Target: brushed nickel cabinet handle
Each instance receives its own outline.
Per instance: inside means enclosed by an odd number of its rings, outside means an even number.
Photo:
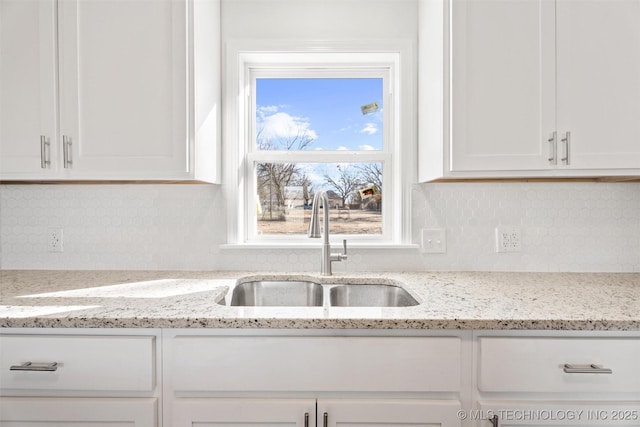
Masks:
[[[571,136],[571,132],[567,130],[565,137],[560,140],[565,144],[565,156],[559,160],[564,161],[566,165],[570,165],[570,152]]]
[[[40,136],[41,160],[41,168],[44,169],[49,167],[51,162],[50,161],[50,156],[49,152],[50,148],[50,141],[43,135]]]
[[[38,363],[26,362],[20,365],[14,365],[10,367],[10,371],[37,371],[52,372],[57,370],[58,364],[57,362],[47,363]]]
[[[563,369],[565,373],[590,374],[612,374],[612,369],[603,367],[595,364],[577,365],[568,364],[564,364]]]
[[[71,137],[67,136],[63,136],[63,156],[64,168],[69,168],[73,165],[71,149],[72,147],[72,141]]]
[[[548,160],[552,165],[556,165],[557,163],[557,133],[558,132],[554,131],[548,141],[550,143]]]

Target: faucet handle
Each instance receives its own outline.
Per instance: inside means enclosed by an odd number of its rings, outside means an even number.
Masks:
[[[343,241],[343,247],[344,253],[329,253],[328,255],[329,259],[328,260],[328,264],[331,265],[331,262],[337,261],[336,262],[347,260],[347,243],[346,239],[344,240]]]

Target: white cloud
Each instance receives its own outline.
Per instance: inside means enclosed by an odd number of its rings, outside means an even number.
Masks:
[[[347,151],[348,149],[348,148],[344,146],[340,146],[335,149],[338,151]]]
[[[257,109],[257,115],[259,119],[260,120],[264,120],[265,116],[272,114],[273,114],[279,111],[280,107],[275,105],[271,105],[269,106],[258,106]]]
[[[307,118],[292,116],[284,112],[276,112],[273,114],[263,116],[258,124],[258,129],[261,129],[261,136],[266,139],[283,138],[289,138],[299,136],[305,136],[314,140],[318,138],[317,132],[310,128],[310,123]],[[263,108],[273,108],[271,107],[260,107]]]
[[[280,107],[275,105],[271,105],[269,106],[262,106],[258,107],[258,111],[262,113],[274,113],[278,111]]]
[[[369,135],[373,135],[377,133],[378,132],[378,128],[376,123],[373,123],[369,122],[367,123],[366,123],[364,128],[360,130],[360,133],[365,133]]]
[[[376,148],[370,145],[366,144],[362,145],[359,145],[358,149],[365,151],[371,151],[376,150]]]

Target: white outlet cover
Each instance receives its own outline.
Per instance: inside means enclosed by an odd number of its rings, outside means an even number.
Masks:
[[[422,229],[422,243],[421,247],[423,253],[446,253],[446,229]]]
[[[63,239],[63,229],[59,228],[49,228],[47,235],[48,243],[47,241],[48,247],[48,252],[64,252]]]
[[[496,252],[520,252],[522,249],[522,236],[521,229],[516,227],[497,227],[495,230],[495,238]]]

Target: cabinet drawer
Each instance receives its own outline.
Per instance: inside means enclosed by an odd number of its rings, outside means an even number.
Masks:
[[[36,426],[117,427],[121,426],[136,427],[157,427],[158,400],[154,398],[58,398],[10,397],[0,399],[0,426]]]
[[[497,392],[594,392],[598,393],[619,392],[640,392],[640,339],[626,338],[517,338],[485,337],[479,339],[479,374],[478,383],[480,391]],[[565,372],[565,364],[568,364],[587,372]],[[612,373],[599,373],[591,365],[609,369]]]
[[[460,390],[461,348],[460,339],[455,337],[277,337],[206,337],[178,336],[171,341],[172,352],[168,362],[173,375],[174,391],[387,391],[402,392],[455,391]]]
[[[155,385],[155,338],[150,336],[67,336],[45,335],[1,335],[0,340],[0,384],[2,389],[27,390],[71,390],[94,391],[152,391]],[[37,371],[11,370],[11,367],[19,366],[28,362],[35,365],[57,363],[56,371]]]

